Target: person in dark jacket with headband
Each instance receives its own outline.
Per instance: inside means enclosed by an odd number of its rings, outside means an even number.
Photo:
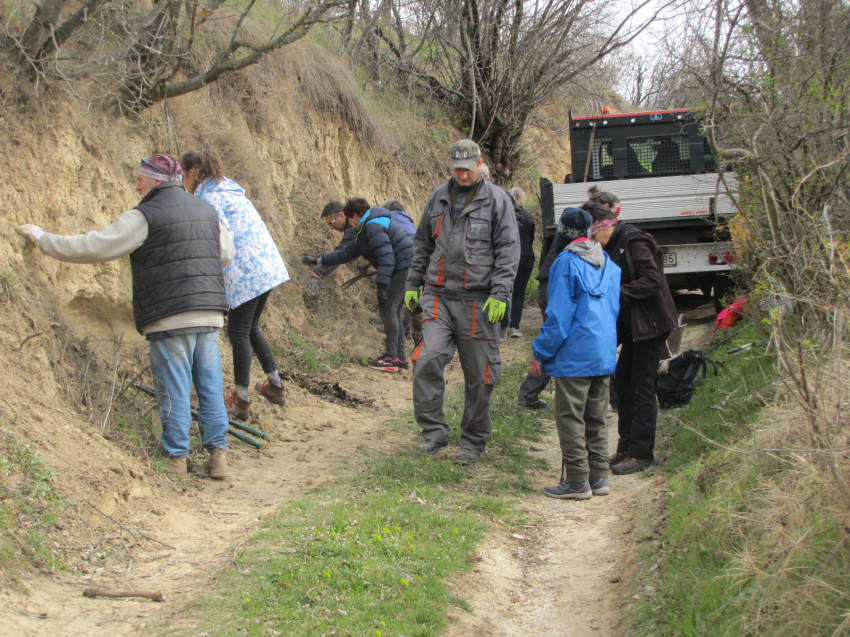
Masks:
[[[662,253],[653,237],[629,224],[618,222],[615,212],[601,203],[589,202],[581,206],[590,213],[594,221],[591,230],[593,240],[599,242],[613,262],[621,268],[620,313],[617,323],[618,342],[621,348],[614,377],[614,383],[618,400],[618,421],[619,439],[616,453],[609,458],[612,473],[619,475],[628,474],[643,470],[653,462],[657,415],[657,404],[654,387],[660,358],[668,335],[678,324],[674,303],[664,274]]]
[[[378,303],[385,330],[385,354],[369,362],[369,367],[382,371],[394,372],[408,369],[403,322],[401,312],[404,298],[406,277],[413,257],[413,241],[399,224],[392,219],[391,212],[385,209],[370,206],[367,200],[360,198],[350,198],[342,209],[350,225],[358,231],[354,241],[338,250],[326,254],[319,258],[305,257],[301,260],[307,265],[339,265],[352,261],[362,255],[377,269],[376,282]]]

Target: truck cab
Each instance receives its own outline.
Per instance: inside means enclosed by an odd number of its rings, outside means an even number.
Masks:
[[[665,274],[671,289],[701,289],[707,296],[714,287],[714,297],[718,301],[729,288],[728,274],[736,261],[727,223],[737,212],[724,184],[720,183],[714,158],[692,112],[683,108],[677,110],[575,117],[570,112],[571,170],[560,185],[541,177],[540,196],[544,230],[544,256],[551,243],[561,211],[568,206],[579,206],[588,199],[587,191],[593,184],[618,196],[622,210],[619,219],[652,234],[663,251]],[[725,180],[733,189],[737,183],[733,173],[725,173]]]

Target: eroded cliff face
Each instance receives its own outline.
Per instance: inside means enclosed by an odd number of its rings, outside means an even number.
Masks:
[[[367,144],[344,123],[305,107],[302,100],[281,92],[259,113],[198,93],[170,103],[170,128],[162,109],[146,113],[137,121],[109,117],[74,103],[45,102],[40,112],[10,115],[0,121],[0,200],[3,211],[0,238],[0,426],[45,459],[53,474],[56,493],[71,503],[90,502],[118,518],[146,508],[179,511],[179,494],[167,480],[151,472],[143,454],[116,443],[110,432],[119,413],[106,411],[123,379],[143,370],[147,363],[147,346],[133,326],[129,259],[95,265],[65,264],[45,256],[14,231],[22,223],[34,223],[54,233],[73,234],[104,228],[140,200],[135,187],[139,159],[155,152],[179,152],[203,146],[216,148],[224,156],[228,175],[245,187],[277,241],[293,279],[274,291],[264,327],[272,344],[286,350],[296,334],[317,348],[355,358],[379,355],[379,324],[374,311],[374,285],[368,280],[342,295],[338,284],[353,275],[354,266],[345,266],[325,281],[319,295],[305,295],[302,284],[312,270],[299,262],[302,254],[320,254],[333,248],[341,237],[321,223],[319,214],[326,201],[360,195],[379,205],[390,197],[402,199],[416,219],[430,190],[448,174],[437,165],[410,159],[391,135]],[[66,531],[82,545],[109,521],[89,508],[74,506],[62,510]],[[226,338],[221,338],[226,379],[233,376]]]

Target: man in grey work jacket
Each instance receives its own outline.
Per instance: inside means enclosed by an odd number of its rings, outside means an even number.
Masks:
[[[406,304],[419,303],[423,311],[423,338],[414,353],[413,394],[415,417],[423,432],[424,441],[416,448],[419,453],[434,455],[447,445],[450,427],[444,416],[443,405],[445,386],[443,372],[457,349],[465,380],[465,408],[461,423],[461,449],[454,460],[460,464],[470,464],[478,461],[491,431],[489,407],[493,387],[501,382],[502,362],[499,349],[500,326],[519,263],[520,247],[513,202],[506,190],[481,178],[482,159],[479,146],[470,140],[460,140],[451,149],[452,178],[431,194],[414,238],[414,255],[407,281]]]
[[[151,370],[163,428],[161,440],[166,456],[162,466],[169,473],[186,475],[191,422],[190,391],[194,383],[199,403],[199,423],[203,445],[210,454],[202,470],[214,478],[223,479],[229,476],[226,460],[228,418],[223,399],[223,381],[218,337],[227,309],[222,266],[228,265],[236,253],[230,234],[220,226],[216,209],[210,204],[187,193],[183,186],[180,166],[170,155],[158,154],[141,160],[136,189],[143,197],[140,203],[122,215],[106,229],[73,236],[48,233],[31,223],[20,227],[18,231],[36,244],[44,254],[65,262],[95,264],[129,256],[133,283],[133,309],[137,329],[150,343]]]

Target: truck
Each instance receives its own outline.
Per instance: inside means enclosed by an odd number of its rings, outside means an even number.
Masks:
[[[716,163],[694,113],[689,109],[615,114],[606,112],[593,116],[574,117],[570,111],[571,172],[566,175],[563,184],[556,184],[544,176],[540,180],[540,200],[544,232],[542,263],[557,229],[557,221],[566,206],[579,206],[588,199],[587,189],[595,185],[618,196],[622,210],[619,219],[653,235],[662,250],[665,276],[672,291],[681,289],[700,290],[706,296],[713,294],[717,310],[731,285],[730,272],[735,263],[735,253],[728,225],[737,210],[725,187],[719,183]],[[735,175],[731,172],[724,175],[731,190],[736,190]]]

